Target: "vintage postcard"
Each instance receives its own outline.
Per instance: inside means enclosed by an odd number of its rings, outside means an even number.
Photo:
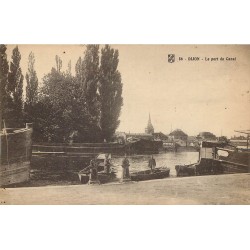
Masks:
[[[109,45],[99,44],[63,45],[19,45],[8,44],[0,46],[0,204],[74,204],[123,205],[200,204],[250,204],[250,112],[250,45]]]

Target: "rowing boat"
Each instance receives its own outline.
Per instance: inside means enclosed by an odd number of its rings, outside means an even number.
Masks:
[[[151,170],[140,171],[132,173],[130,175],[132,181],[140,181],[156,179],[162,179],[168,177],[169,177],[170,169],[165,167],[161,167],[163,168],[155,168],[155,169],[151,171]]]

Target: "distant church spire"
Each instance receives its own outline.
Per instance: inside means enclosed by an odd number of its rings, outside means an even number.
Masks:
[[[148,126],[152,126],[150,112],[149,115]]]
[[[154,128],[151,122],[151,117],[149,112],[149,118],[147,127],[145,129],[145,133],[149,134],[153,134],[154,132]]]

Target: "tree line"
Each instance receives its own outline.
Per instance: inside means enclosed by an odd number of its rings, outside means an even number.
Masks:
[[[52,67],[51,71],[43,77],[41,84],[38,84],[38,79],[35,67],[35,57],[33,52],[29,53],[28,64],[28,70],[25,76],[26,84],[26,94],[24,99],[24,77],[20,65],[21,55],[17,45],[13,50],[10,63],[8,62],[6,53],[7,45],[0,45],[0,90],[1,126],[12,127],[22,127],[27,122],[33,122],[33,133],[34,141],[41,142],[68,142],[73,140],[75,142],[94,142],[111,141],[114,134],[120,122],[119,117],[123,103],[122,92],[123,86],[120,72],[118,71],[119,55],[119,51],[114,49],[109,45],[105,45],[101,49],[99,45],[87,45],[83,55],[79,57],[75,66],[75,74],[71,74],[71,60],[66,71],[62,71],[62,61],[59,56],[55,55],[55,67]]]

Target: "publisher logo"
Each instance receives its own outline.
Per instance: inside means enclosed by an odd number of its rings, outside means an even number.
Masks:
[[[168,62],[170,63],[174,63],[175,61],[175,55],[173,54],[168,54]]]

